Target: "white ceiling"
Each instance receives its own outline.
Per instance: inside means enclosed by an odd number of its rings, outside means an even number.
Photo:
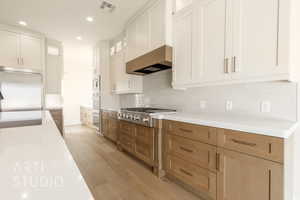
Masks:
[[[122,31],[124,25],[129,18],[149,0],[110,0],[116,7],[114,12],[110,13],[100,10],[98,0],[0,0],[0,21],[7,24],[18,25],[18,21],[22,20],[28,23],[28,28],[37,31],[44,33],[50,38],[59,40],[65,43],[81,43],[90,45],[94,44],[101,39],[108,39],[118,34]],[[89,23],[84,19],[88,16],[93,16],[95,20],[93,23]],[[83,40],[79,41],[75,40],[77,36],[82,36]]]

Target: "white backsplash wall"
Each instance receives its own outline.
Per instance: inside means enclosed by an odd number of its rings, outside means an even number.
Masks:
[[[121,95],[121,107],[130,107],[141,106],[141,97],[145,105],[150,106],[155,106],[167,108],[177,108],[179,111],[191,113],[212,112],[216,113],[225,112],[229,114],[237,114],[272,117],[295,121],[296,119],[297,97],[297,84],[288,82],[279,82],[257,83],[240,84],[217,86],[211,86],[189,89],[180,91],[172,89],[171,85],[172,75],[171,70],[168,70],[148,75],[144,77],[144,95]],[[261,101],[267,101],[271,103],[271,112],[267,113],[261,113]],[[226,111],[226,101],[233,101],[233,107],[231,111]],[[201,109],[201,101],[206,101],[206,109]]]

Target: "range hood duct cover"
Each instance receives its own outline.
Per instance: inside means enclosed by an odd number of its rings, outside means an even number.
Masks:
[[[126,63],[126,71],[128,74],[141,75],[145,75],[172,68],[172,47],[168,46],[165,45],[146,54]]]

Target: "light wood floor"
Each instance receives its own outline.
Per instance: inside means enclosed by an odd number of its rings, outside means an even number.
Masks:
[[[146,166],[124,153],[118,151],[114,145],[102,137],[95,134],[91,129],[80,127],[68,127],[66,130],[66,135],[65,140],[85,180],[94,196],[95,200],[200,200],[196,197],[175,184],[166,180],[161,180],[154,176]]]

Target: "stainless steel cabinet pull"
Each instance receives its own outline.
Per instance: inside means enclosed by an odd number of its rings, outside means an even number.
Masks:
[[[217,153],[216,156],[216,170],[219,171],[220,171],[220,153]]]
[[[180,167],[180,171],[185,174],[189,176],[193,177],[193,174],[192,174],[181,168]]]
[[[24,65],[24,61],[22,57],[21,60],[21,64]]]
[[[188,149],[184,147],[180,147],[180,149],[189,153],[193,153],[193,150]]]
[[[225,58],[224,63],[224,73],[229,73],[229,59],[227,58]]]
[[[233,142],[238,144],[245,145],[253,147],[257,145],[255,143],[251,143],[239,140],[233,139],[232,140]]]

